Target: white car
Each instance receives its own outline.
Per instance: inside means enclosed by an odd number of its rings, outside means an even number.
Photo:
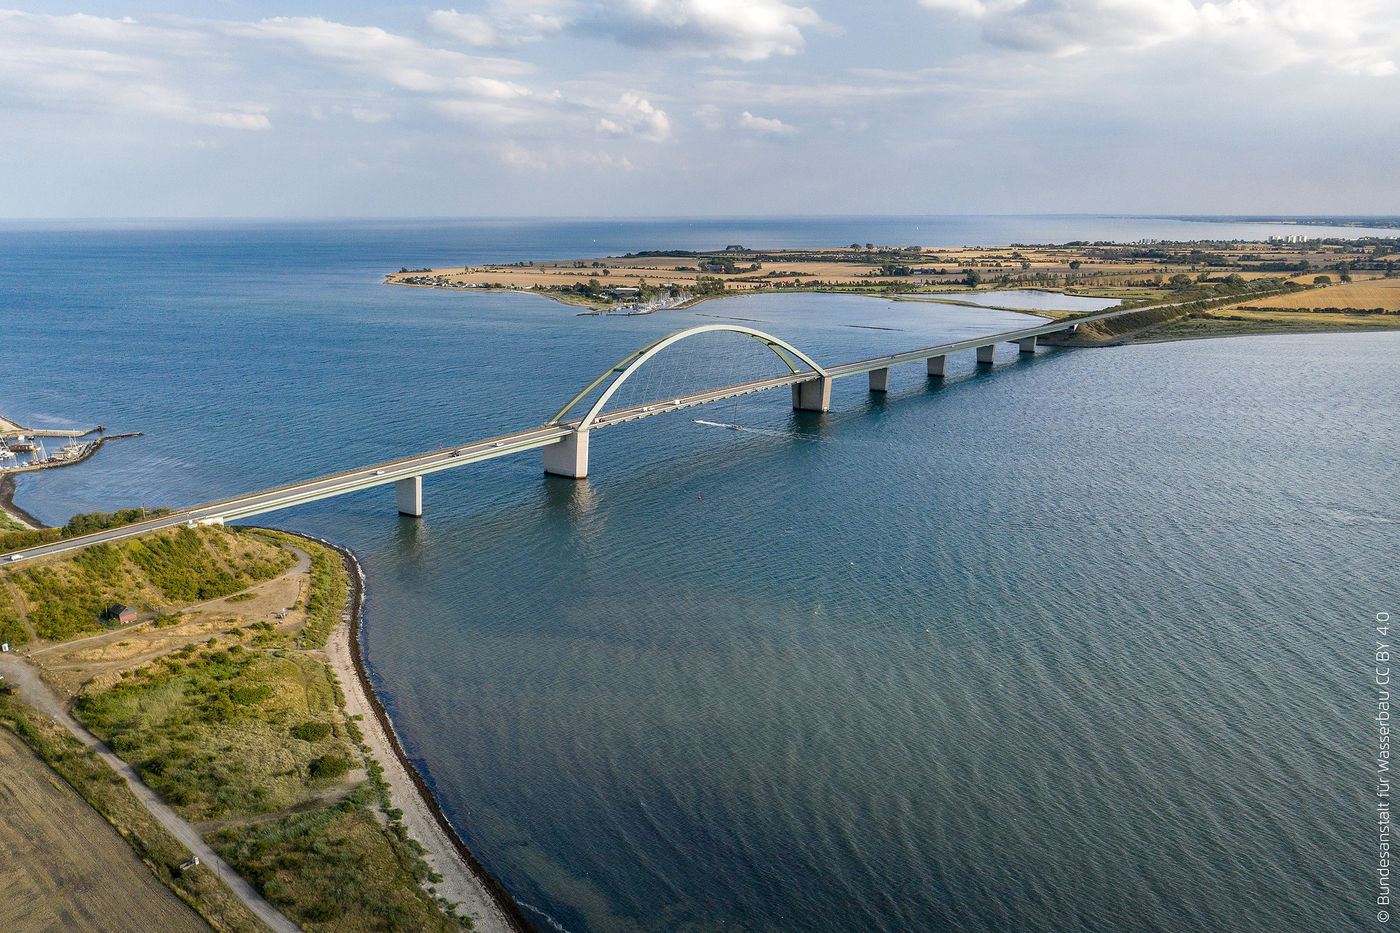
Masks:
[[[12,562],[17,561],[24,559],[25,555],[21,554],[13,554],[8,557],[8,560]]]
[[[375,471],[374,472],[373,476],[374,475],[378,476],[384,474],[386,470],[380,469]]]

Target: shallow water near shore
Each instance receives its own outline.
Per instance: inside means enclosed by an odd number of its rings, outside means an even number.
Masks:
[[[913,366],[895,371],[887,398],[872,396],[859,378],[837,382],[829,415],[795,414],[776,391],[697,410],[694,417],[654,419],[597,433],[587,482],[543,478],[536,453],[426,478],[424,520],[397,518],[388,489],[307,506],[264,519],[350,545],[367,571],[365,647],[371,672],[401,735],[468,844],[544,927],[584,930],[1016,930],[1347,929],[1366,923],[1373,894],[1372,614],[1400,606],[1395,410],[1400,410],[1400,334],[1261,337],[1000,357],[989,372],[960,357],[942,384]],[[381,288],[377,274],[402,265],[577,255],[597,231],[539,227],[329,233],[310,227],[131,240],[110,230],[0,236],[8,368],[0,376],[5,416],[52,426],[94,422],[147,435],[107,447],[89,463],[20,479],[17,502],[47,520],[135,503],[180,505],[538,424],[605,367],[646,341],[685,326],[737,318],[833,363],[1019,326],[1027,317],[991,310],[837,296],[757,296],[639,318],[596,319],[530,296]],[[756,246],[752,228],[723,230],[717,237]],[[830,236],[794,228],[773,237]]]

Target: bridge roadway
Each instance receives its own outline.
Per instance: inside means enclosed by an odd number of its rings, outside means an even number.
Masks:
[[[397,484],[400,512],[421,515],[421,477],[427,474],[580,439],[589,432],[576,430],[582,418],[418,455],[179,510],[131,524],[26,549],[0,558],[10,562],[73,550],[184,524],[220,524],[391,483]],[[934,373],[933,361],[964,350],[979,350],[979,361],[991,362],[980,354],[999,343],[1018,343],[1025,352],[1026,342],[1047,334],[1072,331],[1080,324],[1119,316],[1139,309],[1113,311],[828,367],[825,375],[809,369],[596,415],[589,429],[597,429],[786,386],[794,386],[794,407],[812,407],[798,404],[799,390],[806,384],[822,383],[827,399],[831,380],[870,372],[872,389],[878,391],[875,376],[893,366],[929,360],[931,374],[942,375],[942,366]],[[586,442],[584,438],[584,471],[577,476],[586,475]]]

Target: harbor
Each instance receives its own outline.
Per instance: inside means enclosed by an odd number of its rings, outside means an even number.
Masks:
[[[106,434],[102,425],[87,430],[31,429],[0,417],[0,474],[9,475],[80,463],[90,458],[109,440],[141,436],[141,432]],[[44,439],[67,439],[57,450],[49,450]],[[93,434],[99,434],[95,440],[82,440]]]

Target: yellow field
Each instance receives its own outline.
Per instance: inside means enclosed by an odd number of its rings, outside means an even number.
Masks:
[[[209,933],[203,920],[158,881],[114,829],[11,732],[0,727],[0,800],[5,800],[5,816],[0,822],[0,926],[13,933],[44,933],[60,931],[103,933],[143,933],[154,929],[167,933]]]
[[[1380,307],[1390,312],[1400,312],[1400,279],[1379,279],[1377,280],[1333,285],[1304,291],[1289,295],[1272,297],[1255,305],[1241,306],[1240,310],[1257,310],[1261,307],[1305,310],[1323,308],[1367,310]]]
[[[699,295],[714,294],[716,278],[729,293],[799,287],[869,290],[966,291],[969,271],[980,277],[980,286],[1130,290],[1149,288],[1165,294],[1174,275],[1220,282],[1230,275],[1247,280],[1278,275],[1299,266],[1317,271],[1335,268],[1354,257],[1347,247],[1317,242],[1285,246],[1262,243],[1217,244],[1206,250],[1179,244],[931,248],[883,246],[785,250],[716,250],[702,254],[612,257],[408,270],[386,276],[387,284],[445,288],[482,287],[541,291],[558,300],[602,310],[612,301],[607,289],[644,284]],[[730,262],[733,271],[702,271],[701,265]],[[1312,284],[1310,272],[1300,284]]]

